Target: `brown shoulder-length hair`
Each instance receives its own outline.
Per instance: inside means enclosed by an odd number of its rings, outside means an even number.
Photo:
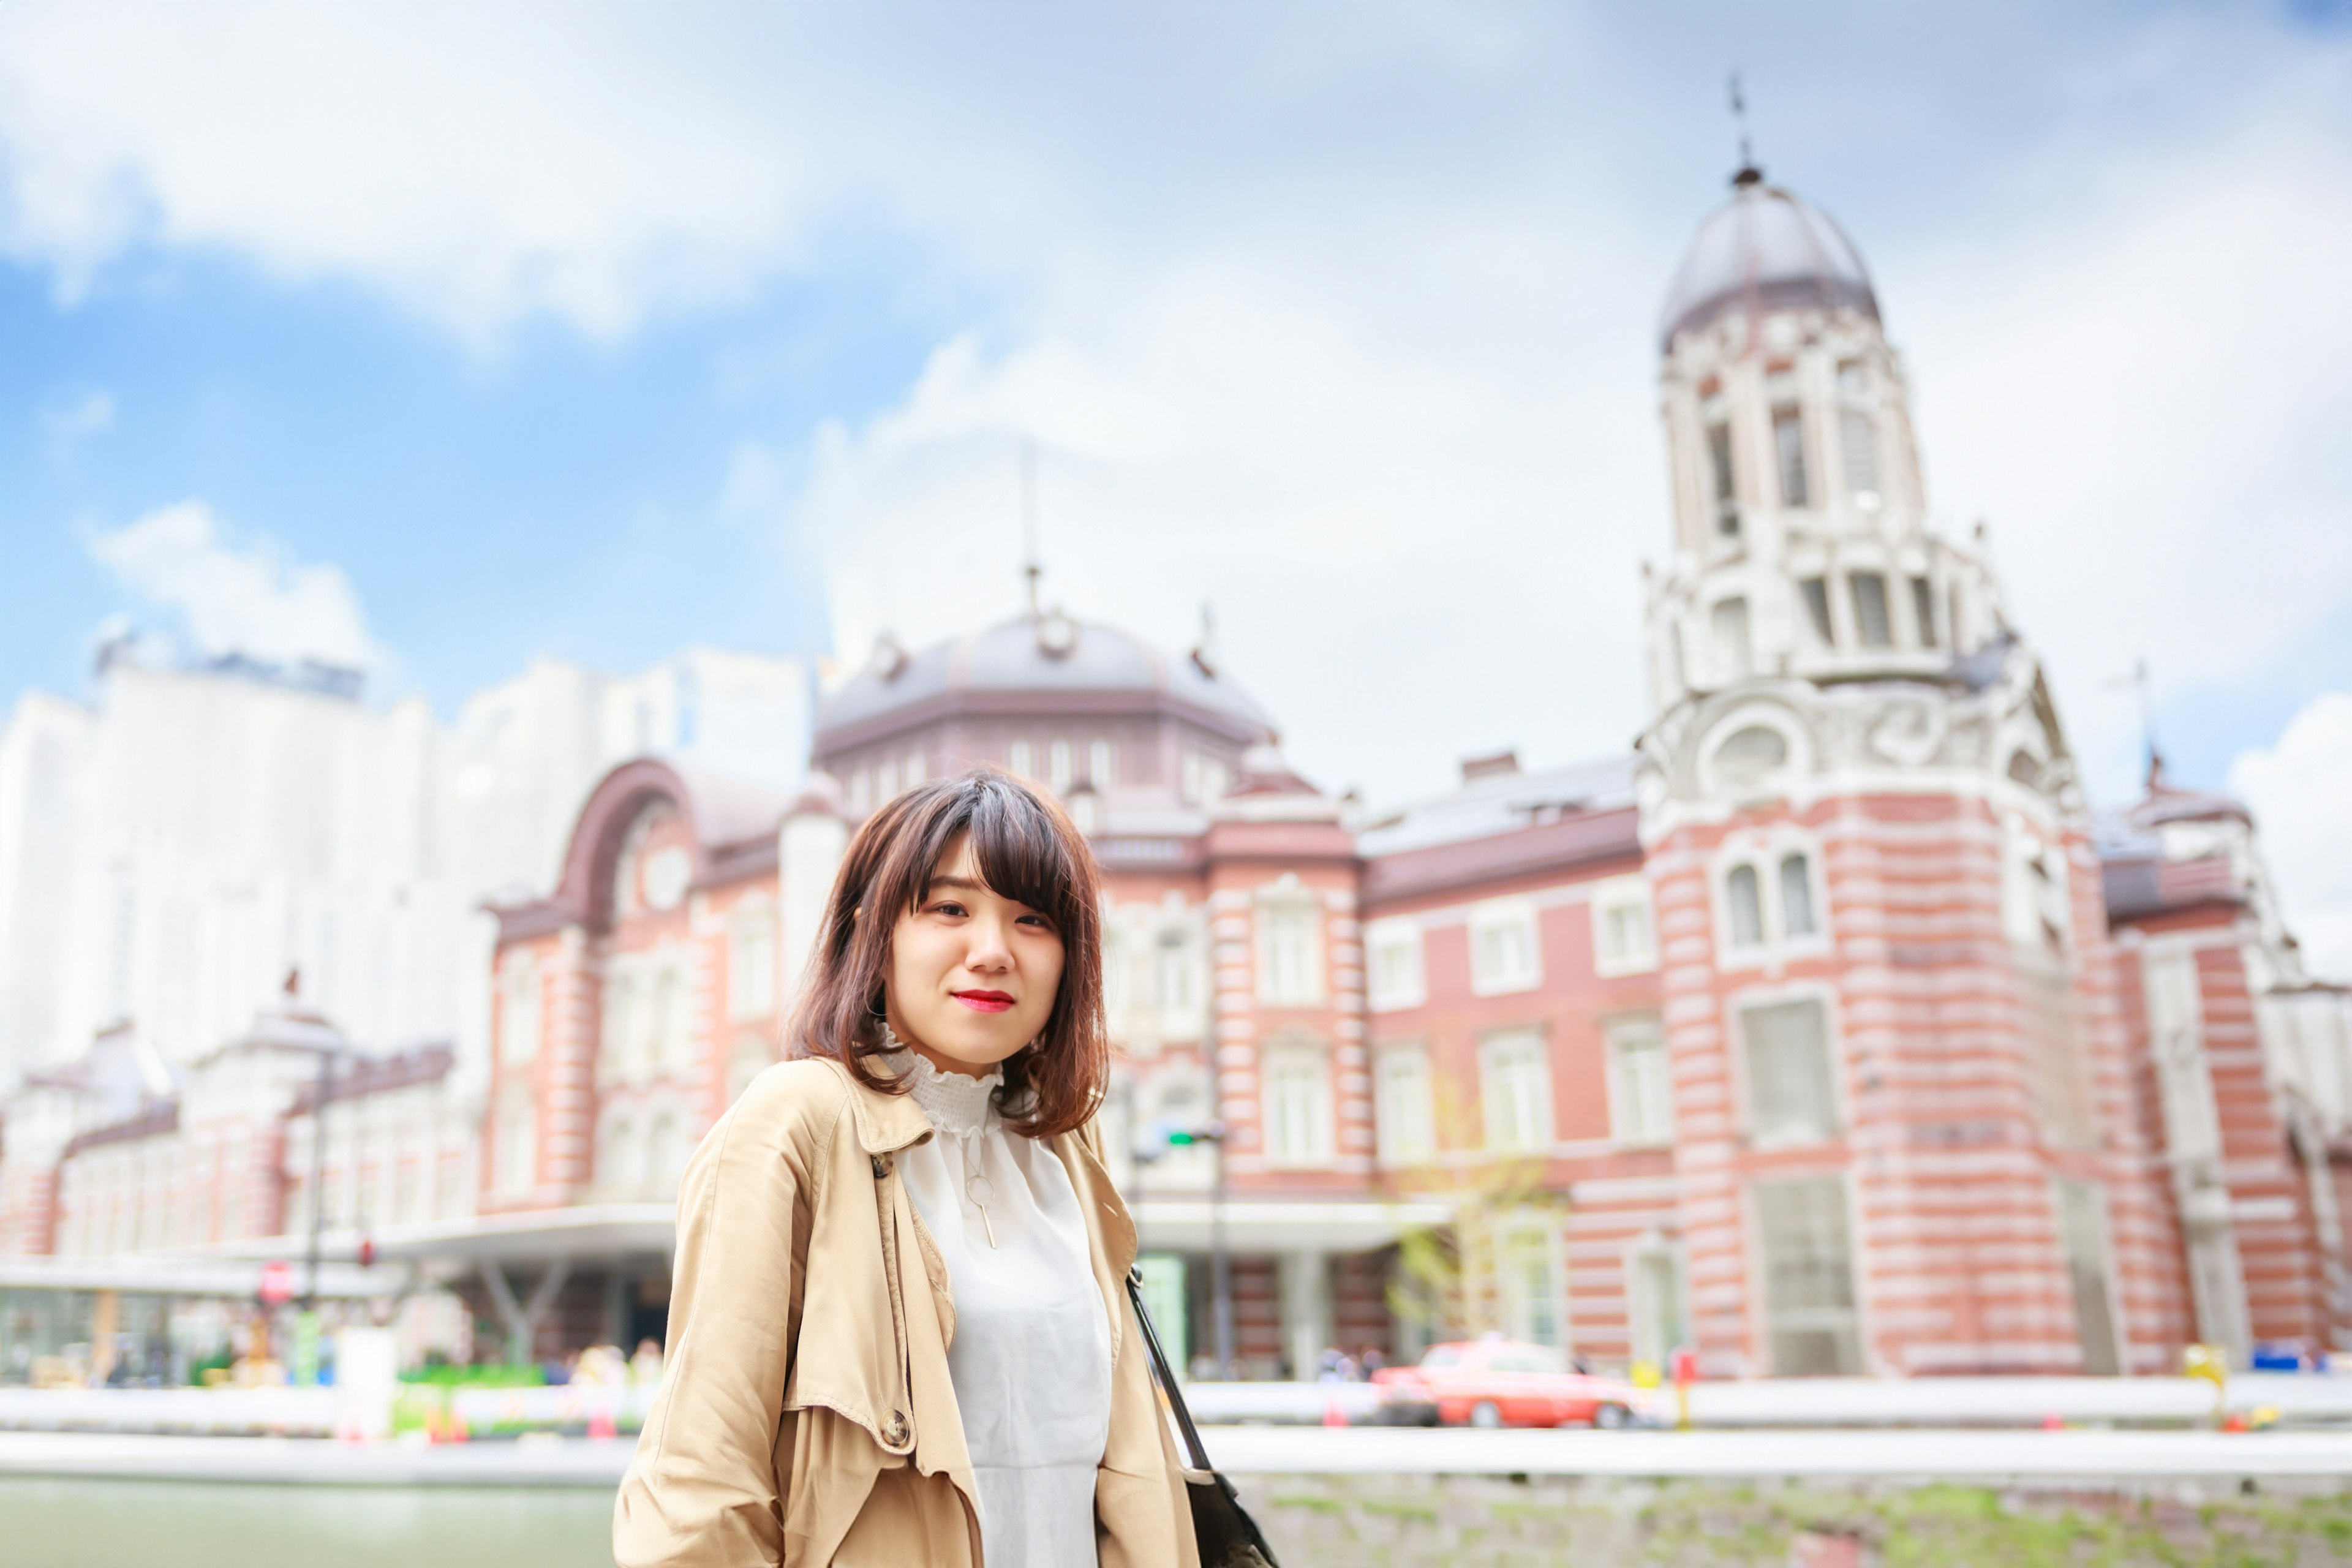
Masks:
[[[797,1051],[840,1059],[859,1082],[884,1092],[904,1092],[909,1084],[873,1058],[885,1053],[883,1000],[896,917],[920,906],[954,845],[968,837],[977,867],[990,889],[1050,918],[1064,943],[1065,962],[1055,1003],[1037,1039],[1004,1062],[998,1107],[1009,1126],[1031,1138],[1074,1130],[1093,1115],[1108,1089],[1108,1048],[1104,1011],[1098,872],[1086,840],[1057,805],[1010,774],[984,766],[908,790],[870,816],[853,838],[828,900],[823,925],[786,1037]]]

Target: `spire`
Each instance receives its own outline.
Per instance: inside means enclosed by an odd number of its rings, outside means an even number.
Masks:
[[[1745,187],[1761,183],[1763,173],[1753,160],[1749,126],[1740,72],[1736,69],[1728,77],[1727,90],[1729,106],[1738,133],[1739,166],[1731,182],[1735,187]]]
[[[1028,615],[1033,621],[1042,620],[1043,614],[1040,595],[1042,573],[1037,539],[1035,443],[1033,438],[1024,438],[1021,454],[1021,499],[1024,563],[1023,569],[1025,581]]]

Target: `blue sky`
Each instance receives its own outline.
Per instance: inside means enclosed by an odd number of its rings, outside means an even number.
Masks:
[[[445,713],[540,650],[628,669],[691,642],[862,658],[877,630],[923,641],[1008,614],[1017,602],[1016,450],[1039,442],[1052,593],[1178,647],[1213,603],[1224,659],[1279,718],[1310,775],[1390,800],[1442,786],[1459,755],[1506,743],[1543,763],[1618,751],[1640,724],[1638,565],[1665,537],[1651,329],[1667,274],[1732,163],[1723,75],[1745,68],[1759,158],[1857,239],[1913,372],[1932,500],[1952,527],[1986,516],[2018,620],[2045,651],[2095,794],[2129,787],[2139,726],[2117,677],[2146,657],[2177,773],[2216,784],[2325,692],[2352,690],[2352,308],[2336,278],[2352,242],[2352,12],[2338,5],[1596,7],[1506,4],[1139,7],[889,5],[821,15],[750,7],[87,7],[11,0],[0,37],[0,705],[30,686],[81,695],[93,637],[109,622],[365,656],[378,693],[422,691]],[[173,534],[123,531],[184,502]]]

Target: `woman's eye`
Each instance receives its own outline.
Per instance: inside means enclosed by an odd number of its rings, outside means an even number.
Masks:
[[[966,909],[961,904],[950,900],[933,905],[933,912],[949,917],[961,917],[966,914]]]

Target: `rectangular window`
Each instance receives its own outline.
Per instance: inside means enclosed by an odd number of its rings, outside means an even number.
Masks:
[[[1114,750],[1109,741],[1097,738],[1090,743],[1088,782],[1097,790],[1108,788],[1114,783]]]
[[[1322,996],[1318,910],[1309,898],[1286,897],[1265,900],[1258,910],[1258,987],[1260,1002],[1274,1005],[1311,1005]]]
[[[1541,982],[1537,913],[1533,904],[1524,900],[1506,900],[1481,906],[1472,912],[1469,922],[1473,991],[1482,995],[1531,989]]]
[[[1834,646],[1834,639],[1826,580],[1821,576],[1801,579],[1799,584],[1811,629],[1817,639],[1824,646]]]
[[[1936,621],[1936,602],[1930,579],[1916,575],[1909,578],[1918,639],[1923,647],[1932,648],[1939,646]]]
[[[1759,1183],[1753,1190],[1770,1373],[1774,1375],[1859,1375],[1862,1370],[1850,1237],[1843,1179],[1833,1176]]]
[[[1786,508],[1801,509],[1810,506],[1810,498],[1802,416],[1796,407],[1776,407],[1772,419],[1782,503]]]
[[[905,759],[902,773],[903,785],[908,789],[913,789],[921,784],[925,777],[925,760],[921,752],[910,752]]]
[[[1026,779],[1034,776],[1032,749],[1029,742],[1024,739],[1016,739],[1009,742],[1007,770],[1017,777]]]
[[[738,910],[730,926],[728,960],[730,1018],[740,1021],[765,1017],[776,1011],[777,936],[774,918],[764,903]]]
[[[1418,1044],[1389,1047],[1379,1056],[1377,1070],[1378,1144],[1382,1163],[1391,1166],[1410,1166],[1427,1163],[1436,1152],[1433,1089],[1428,1051]]]
[[[1055,791],[1066,790],[1072,781],[1072,759],[1070,743],[1065,740],[1055,740],[1049,745],[1048,782]]]
[[[1726,878],[1728,946],[1734,949],[1748,949],[1762,945],[1763,931],[1759,881],[1754,867],[1744,864],[1732,868]]]
[[[1521,1342],[1558,1347],[1563,1343],[1562,1293],[1559,1288],[1557,1250],[1550,1231],[1521,1230],[1507,1236],[1500,1248],[1500,1281],[1507,1328],[1510,1337]]]
[[[1155,946],[1155,999],[1161,1014],[1170,1019],[1188,1017],[1194,1006],[1193,967],[1190,945],[1182,931],[1162,931]]]
[[[1750,1135],[1759,1146],[1820,1142],[1835,1136],[1839,1124],[1825,1007],[1818,1000],[1805,999],[1747,1007],[1740,1016],[1745,1043]]]
[[[1408,918],[1374,921],[1366,929],[1368,1004],[1376,1012],[1422,1005],[1425,998],[1422,932],[1418,922]]]
[[[886,759],[877,764],[876,772],[876,787],[877,803],[886,804],[898,793],[897,770],[894,763]]]
[[[1865,507],[1876,505],[1880,498],[1880,475],[1874,421],[1867,412],[1849,408],[1841,415],[1840,434],[1847,490],[1855,502]]]
[[[1482,1091],[1488,1148],[1499,1152],[1536,1152],[1549,1146],[1552,1136],[1551,1092],[1546,1041],[1540,1029],[1517,1029],[1487,1037],[1482,1044]]]
[[[1637,1252],[1633,1258],[1630,1285],[1633,1359],[1664,1370],[1672,1352],[1688,1341],[1683,1312],[1684,1278],[1679,1256],[1672,1251],[1655,1247]]]
[[[1617,1141],[1627,1144],[1654,1145],[1670,1142],[1674,1134],[1670,1061],[1657,1021],[1646,1019],[1622,1021],[1609,1027],[1612,1131]]]
[[[541,982],[536,964],[527,956],[520,956],[509,963],[502,981],[499,1021],[499,1047],[500,1062],[510,1068],[530,1063],[537,1054],[541,1032]]]
[[[1717,602],[1710,611],[1710,621],[1720,676],[1727,681],[1744,679],[1751,674],[1753,663],[1748,605],[1745,597],[1734,596]]]
[[[1596,973],[1604,977],[1654,970],[1656,963],[1648,887],[1643,878],[1626,876],[1595,884],[1591,895]]]
[[[1862,645],[1868,647],[1885,647],[1893,645],[1885,579],[1882,573],[1858,572],[1851,574],[1850,584],[1853,599],[1856,623]]]
[[[1328,1159],[1330,1146],[1328,1067],[1325,1053],[1309,1047],[1289,1047],[1270,1049],[1265,1058],[1264,1104],[1266,1156],[1271,1163],[1292,1165],[1318,1163]]]
[[[1801,852],[1783,856],[1780,867],[1781,897],[1782,933],[1786,938],[1816,935],[1817,927],[1809,857]]]
[[[1712,498],[1718,532],[1725,536],[1736,536],[1740,530],[1732,459],[1731,438],[1728,423],[1717,422],[1707,426],[1706,439],[1713,491]]]
[[[683,1073],[688,1062],[690,1047],[691,999],[682,965],[673,963],[663,964],[656,972],[653,991],[652,1026],[653,1059],[658,1071]]]
[[[1965,651],[1966,644],[1965,624],[1963,620],[1963,598],[1960,585],[1955,582],[1949,588],[1947,627],[1951,646],[1957,651]]]

